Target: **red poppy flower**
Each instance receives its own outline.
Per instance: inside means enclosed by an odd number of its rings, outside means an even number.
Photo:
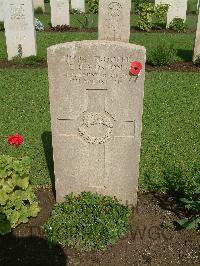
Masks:
[[[22,136],[17,133],[14,135],[8,136],[7,140],[9,144],[17,147],[21,145],[23,143],[24,139]]]
[[[140,62],[136,61],[135,61],[131,63],[130,72],[131,74],[135,76],[139,76],[141,72],[142,68],[142,64]]]

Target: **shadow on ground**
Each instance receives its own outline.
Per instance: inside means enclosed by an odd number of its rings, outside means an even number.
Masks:
[[[192,61],[193,57],[193,52],[192,50],[188,50],[178,49],[177,52],[178,57],[182,58],[184,61],[188,62]]]
[[[49,173],[51,180],[52,188],[54,196],[55,198],[56,196],[55,184],[54,167],[53,156],[52,139],[52,133],[49,131],[47,131],[43,133],[42,136],[41,135],[44,150],[46,161]]]
[[[68,265],[67,259],[62,249],[58,246],[50,247],[47,241],[38,237],[33,236],[25,237],[17,237],[11,234],[5,235],[7,236],[0,237],[0,265],[3,266],[33,266],[31,265],[38,266],[64,266]]]

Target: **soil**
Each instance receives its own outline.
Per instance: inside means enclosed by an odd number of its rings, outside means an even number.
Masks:
[[[90,33],[94,32],[98,32],[98,28],[96,27],[87,28],[75,27],[71,27],[67,25],[60,26],[54,27],[53,28],[50,24],[49,27],[44,29],[45,32],[86,32]],[[142,33],[140,32],[147,33],[166,33],[177,34],[177,32],[173,30],[169,29],[152,29],[149,31],[144,31],[140,30],[135,27],[131,27],[130,32],[133,33]],[[182,34],[194,33],[196,31],[193,29],[186,29],[186,31],[181,33]],[[0,32],[4,32],[5,30],[4,28],[0,28]]]
[[[51,189],[42,187],[44,188],[38,188],[36,192],[42,209],[37,218],[31,219],[29,223],[17,227],[12,233],[0,238],[0,266],[22,266],[27,265],[42,266],[46,265],[50,266],[81,265],[93,266],[100,265],[106,266],[107,265],[115,266],[128,265],[191,265],[200,265],[200,232],[181,230],[174,227],[173,222],[181,217],[181,210],[177,206],[173,199],[162,195],[144,194],[139,194],[138,205],[131,220],[131,225],[127,234],[113,246],[109,246],[106,251],[102,251],[87,253],[81,253],[69,248],[64,248],[58,245],[51,247],[48,244],[45,234],[40,226],[43,225],[49,216],[55,202],[54,196]]]
[[[71,27],[67,25],[60,26],[54,27],[52,27],[49,23],[49,28],[46,28],[45,31],[48,32],[87,32],[89,33],[94,32],[98,32],[98,28],[96,27],[89,28]],[[135,32],[142,33],[140,32],[151,33],[168,33],[177,34],[177,32],[173,30],[169,29],[151,29],[151,30],[147,32],[148,31],[142,31],[138,29],[135,27],[131,27],[130,30],[131,33],[137,33]],[[182,34],[186,34],[191,33],[196,31],[188,28],[185,32],[182,32]]]

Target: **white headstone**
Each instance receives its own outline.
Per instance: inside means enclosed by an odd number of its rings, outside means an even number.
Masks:
[[[79,10],[77,11],[85,12],[85,0],[71,0],[71,8],[74,9]]]
[[[184,20],[185,23],[186,19],[187,5],[187,0],[156,0],[155,2],[156,6],[158,4],[169,4],[169,9],[167,15],[167,27],[172,22],[174,18],[180,18]]]
[[[99,13],[98,32],[99,36],[98,38],[99,40],[120,41],[125,42],[129,42],[130,34],[130,18],[131,4],[131,0],[99,0]]]
[[[0,22],[4,21],[4,13],[3,4],[4,0],[0,0]]]
[[[200,0],[197,0],[197,4],[196,8],[197,12],[197,14],[199,10]]]
[[[45,7],[44,0],[33,0],[34,9],[40,8],[44,11],[42,12],[45,12]]]
[[[69,0],[50,0],[51,10],[51,23],[53,27],[65,25],[70,25],[70,21],[69,4]]]
[[[193,61],[195,62],[198,57],[200,60],[200,10],[199,8],[198,20],[197,24],[196,37],[195,43],[194,54]]]
[[[65,195],[73,192],[77,195],[83,191],[97,192],[101,194],[115,196],[125,204],[130,205],[136,205],[137,199],[140,154],[142,121],[145,69],[145,47],[121,42],[99,41],[90,41],[74,42],[57,45],[48,48],[48,67],[49,75],[52,133],[54,156],[54,165],[57,201],[62,201]],[[130,65],[135,60],[134,66],[139,64],[140,76],[130,75]]]
[[[18,56],[27,57],[32,55],[36,55],[36,46],[35,29],[34,20],[33,5],[32,0],[6,0],[4,3],[4,13],[6,14],[4,18],[4,22],[6,39],[8,58],[10,61],[13,57]]]

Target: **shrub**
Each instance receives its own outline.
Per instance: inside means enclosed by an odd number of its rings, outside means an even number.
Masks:
[[[165,42],[161,42],[150,52],[148,60],[148,63],[154,66],[162,66],[169,65],[175,61],[176,51],[173,46],[172,44],[169,44]]]
[[[166,28],[166,22],[167,22],[166,20],[167,14],[169,7],[169,5],[167,4],[159,4],[161,5],[156,5],[155,10],[155,16],[156,20],[155,25],[156,28],[161,29]]]
[[[151,3],[143,3],[139,5],[138,10],[139,19],[137,25],[137,27],[141,30],[146,31],[150,31],[152,29],[153,23],[154,5]]]
[[[54,208],[51,216],[47,222],[43,227],[47,234],[50,243],[58,243],[64,246],[68,245],[82,251],[99,250],[105,249],[107,245],[115,243],[118,239],[126,233],[128,227],[129,219],[131,212],[129,208],[122,205],[114,198],[114,199],[108,196],[102,196],[88,192],[83,192],[78,196],[71,194],[65,197],[65,201],[61,204],[57,204]]]
[[[85,14],[82,18],[81,20],[77,18],[76,20],[79,22],[81,28],[85,29],[90,28],[92,28],[94,21],[93,15],[91,14]]]
[[[197,196],[196,198],[190,197],[192,198],[181,198],[180,200],[181,202],[184,206],[187,211],[189,211],[190,215],[190,217],[188,218],[184,218],[178,221],[178,224],[182,227],[186,229],[196,229],[196,230],[200,228],[200,190],[198,191],[197,192]]]
[[[174,18],[172,22],[170,23],[169,28],[170,29],[175,31],[179,33],[187,31],[186,30],[186,25],[183,19],[179,18]]]
[[[89,13],[97,14],[98,12],[98,10],[99,0],[88,0],[88,9]]]
[[[137,14],[139,10],[139,5],[145,3],[150,3],[153,1],[149,0],[134,0],[134,6],[136,15]]]
[[[11,231],[11,228],[14,228],[21,223],[27,223],[29,217],[36,217],[40,209],[34,193],[30,184],[29,180],[30,160],[26,157],[22,158],[21,160],[17,160],[8,156],[0,156],[0,234],[5,234]]]

